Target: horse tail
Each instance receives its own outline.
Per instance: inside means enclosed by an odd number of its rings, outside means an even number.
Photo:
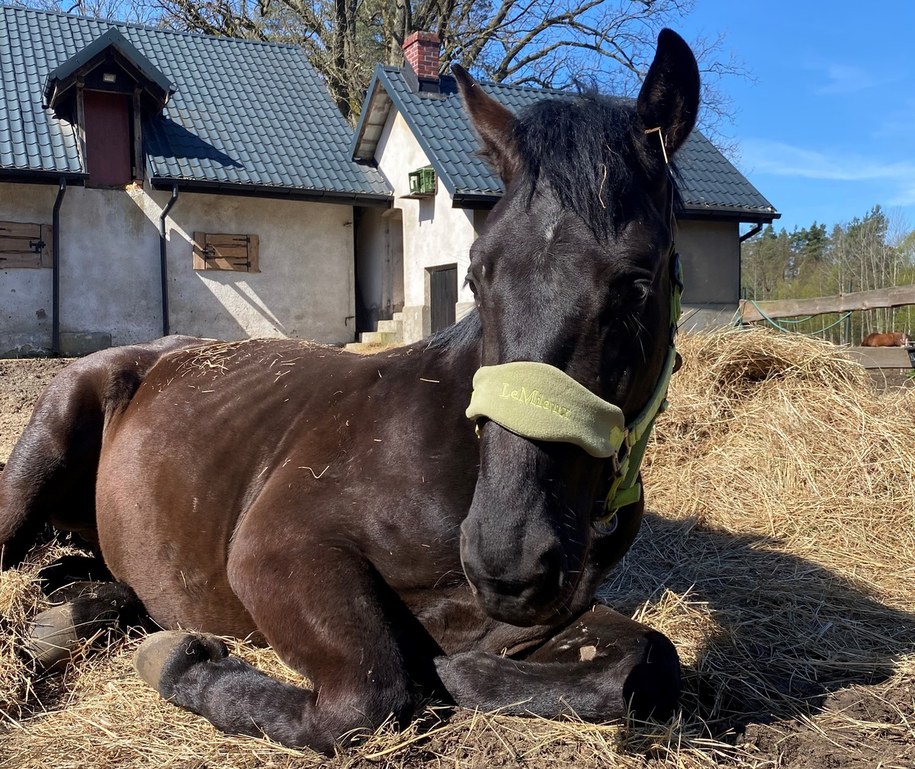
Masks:
[[[127,405],[149,371],[161,357],[174,350],[201,344],[204,340],[178,336],[163,338],[149,344],[115,348],[94,353],[71,364],[55,377],[38,399],[30,419],[0,475],[0,570],[17,566],[38,540],[46,524],[75,533],[96,552],[98,544],[95,520],[95,481],[105,427],[112,415]]]

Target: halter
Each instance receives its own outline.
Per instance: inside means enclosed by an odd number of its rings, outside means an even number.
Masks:
[[[485,417],[514,433],[529,439],[577,444],[591,455],[600,458],[612,458],[613,472],[609,490],[601,512],[592,519],[593,526],[609,531],[614,527],[617,510],[641,500],[642,492],[639,470],[655,419],[668,405],[666,396],[676,362],[675,340],[683,286],[678,253],[671,256],[671,287],[669,345],[660,375],[650,399],[637,416],[627,424],[623,412],[618,406],[605,401],[556,367],[544,363],[524,361],[480,367],[474,375],[471,401],[465,413],[468,418],[475,420]]]
[[[667,406],[666,396],[676,363],[675,341],[681,309],[682,277],[679,255],[672,249],[670,257],[671,283],[669,344],[662,369],[650,399],[637,416],[627,424],[621,408],[602,399],[559,369],[546,363],[523,361],[480,367],[474,375],[471,401],[465,413],[473,421],[485,417],[514,433],[529,439],[577,444],[592,456],[612,459],[613,472],[608,492],[600,513],[593,517],[592,526],[609,535],[615,528],[617,512],[623,507],[639,502],[643,493],[639,472],[654,422]],[[657,131],[669,179],[668,211],[673,216],[673,185],[662,130],[655,128],[646,130],[647,135]]]

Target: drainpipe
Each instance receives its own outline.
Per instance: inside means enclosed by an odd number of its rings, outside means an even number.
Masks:
[[[741,244],[761,231],[763,227],[763,223],[757,223],[753,228],[743,235],[739,237],[739,241]]]
[[[178,184],[173,184],[170,200],[160,215],[160,264],[162,320],[163,336],[168,336],[170,332],[169,325],[168,292],[167,279],[167,251],[166,228],[166,218],[178,198]]]
[[[60,298],[60,210],[66,190],[66,179],[62,176],[59,181],[59,188],[53,208],[52,221],[52,357],[60,357],[60,320],[59,316]]]

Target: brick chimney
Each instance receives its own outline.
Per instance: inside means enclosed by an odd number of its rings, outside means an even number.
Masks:
[[[405,40],[402,47],[406,61],[417,80],[417,90],[426,92],[437,93],[438,90],[441,44],[438,35],[432,32],[424,32],[418,31],[410,34]]]

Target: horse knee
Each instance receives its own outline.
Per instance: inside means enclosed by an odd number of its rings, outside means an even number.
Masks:
[[[408,686],[390,685],[383,687],[373,687],[360,691],[328,697],[318,709],[318,717],[326,733],[331,734],[338,745],[351,746],[363,742],[382,726],[388,723],[398,729],[406,727],[410,723],[415,711],[415,700]]]
[[[638,718],[651,717],[662,720],[671,716],[678,704],[681,690],[681,676],[679,658],[673,643],[661,633],[652,630],[645,633],[634,652],[634,663],[623,684],[623,695],[631,713]]]

